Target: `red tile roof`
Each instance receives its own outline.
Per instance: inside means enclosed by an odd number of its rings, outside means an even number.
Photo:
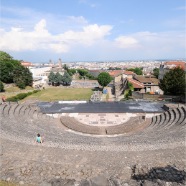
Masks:
[[[140,75],[136,75],[135,78],[136,80],[142,83],[151,83],[151,79],[149,78],[144,77],[146,76]]]
[[[131,71],[124,71],[124,74],[129,75],[134,75],[135,73]]]
[[[109,76],[115,77],[124,73],[124,70],[111,70],[113,71],[109,71],[107,72],[111,75]]]
[[[135,77],[135,78],[138,82],[143,83],[153,83],[153,85],[158,85],[159,81],[157,78],[151,77],[146,77],[142,75],[138,75],[136,76]]]
[[[186,62],[182,61],[168,61],[163,64],[170,68],[179,67],[183,69],[184,70],[185,70],[185,66]]]
[[[127,79],[131,84],[132,82],[133,87],[136,88],[144,88],[144,85],[138,81],[135,80],[130,78],[127,78]]]
[[[32,63],[31,62],[27,62],[21,61],[21,65],[25,66],[26,67],[32,66]]]

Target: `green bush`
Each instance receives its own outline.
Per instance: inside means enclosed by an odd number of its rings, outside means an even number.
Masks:
[[[40,91],[41,90],[35,90],[31,93],[36,93]]]
[[[126,93],[125,97],[128,101],[129,97],[129,93]]]
[[[19,101],[18,97],[16,96],[12,96],[14,97],[7,98],[6,101],[14,102]]]
[[[19,95],[18,93],[16,97],[20,100],[21,100],[28,96],[28,94],[26,93],[20,93]]]
[[[28,96],[34,93],[34,91],[32,92],[28,92],[27,95]]]
[[[25,89],[26,86],[24,82],[17,82],[16,85],[21,89]]]
[[[0,82],[0,92],[4,92],[4,86],[1,80]]]
[[[132,90],[129,90],[128,93],[129,96],[132,96]]]
[[[24,93],[16,94],[18,95],[5,99],[8,101],[15,102],[23,99],[32,94],[39,92],[41,90],[35,90],[32,92]]]

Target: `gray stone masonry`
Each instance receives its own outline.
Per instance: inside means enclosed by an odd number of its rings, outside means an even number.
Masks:
[[[170,110],[166,114],[162,113],[164,117],[158,115],[148,120],[154,122],[143,126],[140,130],[131,132],[130,134],[110,135],[97,135],[85,134],[69,129],[61,123],[59,118],[54,118],[40,112],[34,107],[28,105],[2,104],[0,108],[0,179],[9,182],[13,182],[22,185],[45,186],[141,186],[185,186],[186,157],[185,134],[185,107],[180,107],[177,113]],[[40,133],[43,139],[43,144],[35,143],[36,134]],[[131,122],[131,131],[137,123],[143,124],[144,120],[140,119],[135,122]],[[103,120],[107,115],[105,114],[100,116]],[[125,122],[129,124],[130,119]],[[160,118],[155,120],[157,116]]]

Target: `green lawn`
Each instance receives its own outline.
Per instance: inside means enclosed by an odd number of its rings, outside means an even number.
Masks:
[[[57,87],[54,87],[50,88],[46,88],[45,90],[41,90],[41,91],[30,96],[24,99],[24,101],[29,99],[33,99],[43,101],[48,101],[71,100],[89,100],[93,92],[92,93],[92,89],[88,88],[73,88]]]
[[[24,89],[21,89],[16,86],[10,86],[12,87],[5,88],[5,92],[9,93],[20,92],[25,92],[30,90],[34,90],[32,87],[28,86]]]
[[[28,86],[24,89],[21,89],[15,86],[10,86],[12,87],[5,88],[5,92],[0,92],[0,97],[5,96],[7,98],[17,95],[19,93],[24,93],[29,91],[33,91],[34,89],[32,87]]]

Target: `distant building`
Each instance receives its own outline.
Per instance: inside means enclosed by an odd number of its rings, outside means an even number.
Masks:
[[[159,74],[158,79],[163,79],[163,78],[165,74],[166,73],[171,69],[176,68],[174,67],[179,67],[184,70],[186,69],[185,67],[186,63],[185,61],[169,61],[162,63],[160,66],[159,70]]]
[[[130,71],[124,71],[123,76],[123,78],[132,79],[136,74],[134,72]]]
[[[21,61],[21,65],[27,68],[29,68],[33,66],[35,66],[30,62]]]
[[[59,65],[53,65],[50,71],[51,72],[57,73],[57,72],[62,75],[64,75],[65,70],[64,69],[62,65],[62,61],[59,57],[58,64]]]
[[[46,84],[48,80],[48,76],[51,69],[51,67],[32,67],[34,68],[30,68],[31,73],[32,71],[33,81],[33,87],[39,87],[37,86],[41,87],[46,85],[44,84]]]
[[[105,71],[103,70],[89,70],[89,74],[90,74],[95,77],[97,78],[100,73]]]
[[[118,76],[123,74],[124,72],[124,70],[108,70],[109,75],[114,78]]]
[[[127,78],[128,82],[129,82],[133,85],[134,91],[138,91],[142,93],[143,91],[144,93],[144,84],[138,81],[131,78]]]
[[[135,74],[135,73],[131,71],[119,70],[111,70],[113,71],[108,71],[108,72],[113,79],[114,79],[113,82],[112,91],[115,96],[116,99],[124,93],[124,92],[127,88],[127,81],[128,83],[127,79],[132,79]]]
[[[142,84],[143,84],[144,88],[145,89],[141,91],[141,93],[145,93],[150,92],[151,94],[155,94],[155,93],[159,94],[163,94],[163,92],[159,87],[159,80],[156,78],[149,76],[136,75],[135,77],[134,75],[134,80],[136,80]]]

